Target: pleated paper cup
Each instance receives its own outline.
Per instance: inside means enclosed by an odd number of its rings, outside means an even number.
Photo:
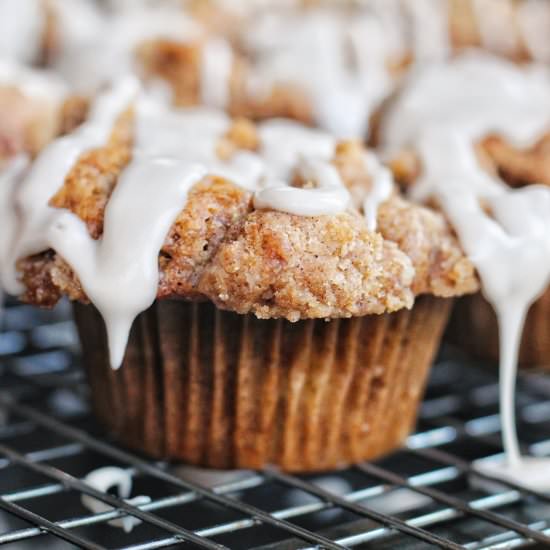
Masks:
[[[448,339],[478,358],[497,361],[499,356],[498,345],[499,341],[497,320],[493,309],[481,294],[477,294],[461,298],[456,302],[447,334]],[[522,366],[543,368],[550,371],[550,288],[530,308],[525,323],[520,350],[519,361]]]
[[[103,321],[93,306],[76,305],[75,312],[97,416],[114,437],[131,448],[155,457],[216,469],[259,468],[271,464],[288,471],[322,471],[377,457],[399,446],[412,429],[428,372],[449,313],[449,301],[421,296],[410,311],[340,320],[309,320],[292,323],[285,320],[259,320],[254,317],[221,311],[209,303],[190,303],[174,300],[159,301],[138,317],[133,328],[123,365],[116,372],[110,368]]]

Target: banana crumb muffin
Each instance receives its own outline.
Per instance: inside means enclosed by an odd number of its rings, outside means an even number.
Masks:
[[[320,470],[374,457],[397,446],[411,429],[428,370],[447,317],[451,297],[477,291],[478,283],[472,264],[464,255],[452,229],[440,213],[405,200],[394,187],[390,173],[358,141],[338,141],[329,135],[283,119],[257,124],[202,109],[172,110],[144,95],[135,81],[125,79],[93,100],[86,122],[65,138],[51,143],[17,184],[14,199],[24,213],[3,263],[3,282],[30,303],[51,307],[64,295],[76,301],[75,312],[98,416],[120,440],[151,455],[214,467],[259,467],[270,462],[289,470]],[[31,191],[45,168],[60,179],[49,183],[49,200],[42,204]],[[60,157],[67,147],[74,162],[61,166]]]

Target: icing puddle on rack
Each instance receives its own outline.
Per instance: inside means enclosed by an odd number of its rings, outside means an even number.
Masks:
[[[519,348],[525,317],[530,306],[546,289],[550,280],[550,188],[540,185],[531,185],[514,190],[481,167],[473,144],[494,132],[521,148],[535,144],[550,128],[550,73],[539,68],[521,69],[505,61],[486,55],[469,53],[445,65],[433,66],[413,74],[409,83],[392,108],[382,131],[382,139],[390,155],[408,146],[415,148],[424,170],[410,194],[419,200],[435,199],[447,215],[479,275],[484,295],[496,312],[499,326],[500,354],[500,402],[503,444],[506,456],[498,462],[483,462],[476,465],[483,472],[539,490],[550,491],[550,459],[522,456],[519,448],[515,419],[515,389]]]
[[[532,490],[544,493],[550,492],[550,459],[530,456],[520,456],[517,464],[511,464],[509,457],[504,455],[497,458],[476,460],[473,464],[474,469],[495,479],[495,481],[480,478],[476,476],[472,475],[469,482],[475,487],[492,492],[502,491],[502,486],[498,483],[498,479],[502,479]]]

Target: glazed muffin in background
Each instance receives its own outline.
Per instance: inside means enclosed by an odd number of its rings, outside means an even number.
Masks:
[[[495,0],[375,0],[358,3],[322,1],[309,2],[297,1],[280,5],[265,3],[261,10],[251,2],[247,9],[238,4],[211,2],[197,2],[192,13],[209,32],[189,41],[160,39],[144,41],[136,50],[136,60],[145,78],[155,78],[168,83],[176,105],[205,104],[226,110],[234,115],[260,120],[278,116],[289,117],[327,130],[341,137],[367,137],[371,122],[384,99],[399,87],[403,78],[417,65],[449,59],[466,48],[480,48],[519,62],[534,60],[548,62],[550,58],[546,37],[550,31],[550,6],[543,2]]]
[[[425,380],[447,318],[451,298],[479,288],[474,271],[441,213],[405,201],[393,187],[389,173],[358,142],[339,142],[328,135],[288,121],[274,120],[257,125],[203,109],[174,111],[126,90],[126,84],[105,93],[91,105],[89,119],[73,134],[79,139],[106,131],[103,143],[82,150],[51,194],[52,218],[24,218],[13,249],[34,254],[16,259],[23,298],[36,305],[51,306],[63,295],[76,301],[75,312],[97,415],[117,439],[152,456],[219,468],[259,467],[270,463],[292,471],[312,471],[332,468],[378,456],[398,446],[412,428]],[[178,208],[166,196],[191,177]],[[41,251],[31,229],[43,222]],[[45,154],[38,159],[44,166],[56,161]],[[19,185],[27,191],[30,184],[23,178]]]
[[[326,130],[342,138],[367,138],[372,119],[385,98],[394,91],[411,69],[420,64],[448,59],[464,48],[482,48],[517,61],[550,61],[546,38],[550,24],[550,5],[534,0],[400,0],[340,1],[228,2],[217,0],[95,3],[90,0],[24,0],[18,3],[3,2],[4,20],[18,19],[18,32],[11,32],[13,25],[4,31],[6,45],[0,39],[0,54],[34,63],[45,63],[59,72],[79,93],[94,94],[108,81],[126,72],[133,72],[162,96],[180,106],[201,105],[224,109],[233,115],[258,120],[285,116]],[[33,33],[34,40],[24,39]]]
[[[548,148],[550,136],[550,69],[537,65],[515,65],[502,59],[480,53],[468,52],[449,62],[413,73],[405,87],[389,101],[380,116],[377,137],[396,179],[410,196],[447,210],[470,194],[480,206],[479,216],[470,222],[473,228],[480,218],[487,234],[492,234],[492,250],[507,240],[510,249],[506,257],[516,262],[516,266],[507,266],[504,258],[495,256],[492,269],[501,269],[500,287],[521,288],[519,282],[504,282],[514,270],[526,285],[529,275],[528,258],[519,256],[538,242],[537,254],[544,250],[545,220],[549,218],[543,211],[550,180]],[[449,339],[477,357],[495,360],[499,358],[499,332],[494,307],[479,293],[457,301],[447,334]],[[519,364],[548,368],[550,364],[550,289],[545,284],[528,308],[519,355]],[[437,143],[450,138],[452,149],[438,150]],[[490,250],[487,246],[469,257],[485,255]],[[478,228],[479,242],[483,240],[483,231]],[[445,196],[445,185],[450,186],[448,192],[450,199]],[[444,159],[438,169],[437,158]],[[430,103],[437,95],[439,102]],[[438,124],[446,128],[442,133]],[[453,151],[452,158],[445,151]],[[533,201],[536,193],[541,197]]]

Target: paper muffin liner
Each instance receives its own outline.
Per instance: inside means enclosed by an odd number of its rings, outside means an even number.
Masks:
[[[219,469],[236,468],[259,468],[270,463],[288,471],[320,471],[379,456],[400,445],[413,427],[429,369],[448,316],[450,301],[421,296],[410,311],[340,320],[309,320],[293,323],[283,320],[260,320],[252,316],[221,311],[209,303],[190,303],[173,300],[159,301],[138,317],[133,328],[123,365],[116,371],[110,368],[103,320],[93,306],[76,305],[75,311],[96,414],[114,437],[129,447],[154,457]]]
[[[476,357],[490,360],[497,361],[499,356],[498,345],[499,341],[497,320],[493,309],[480,293],[457,299],[446,336],[448,339]],[[519,355],[519,363],[523,366],[544,368],[550,371],[550,288],[531,306],[526,318]]]

